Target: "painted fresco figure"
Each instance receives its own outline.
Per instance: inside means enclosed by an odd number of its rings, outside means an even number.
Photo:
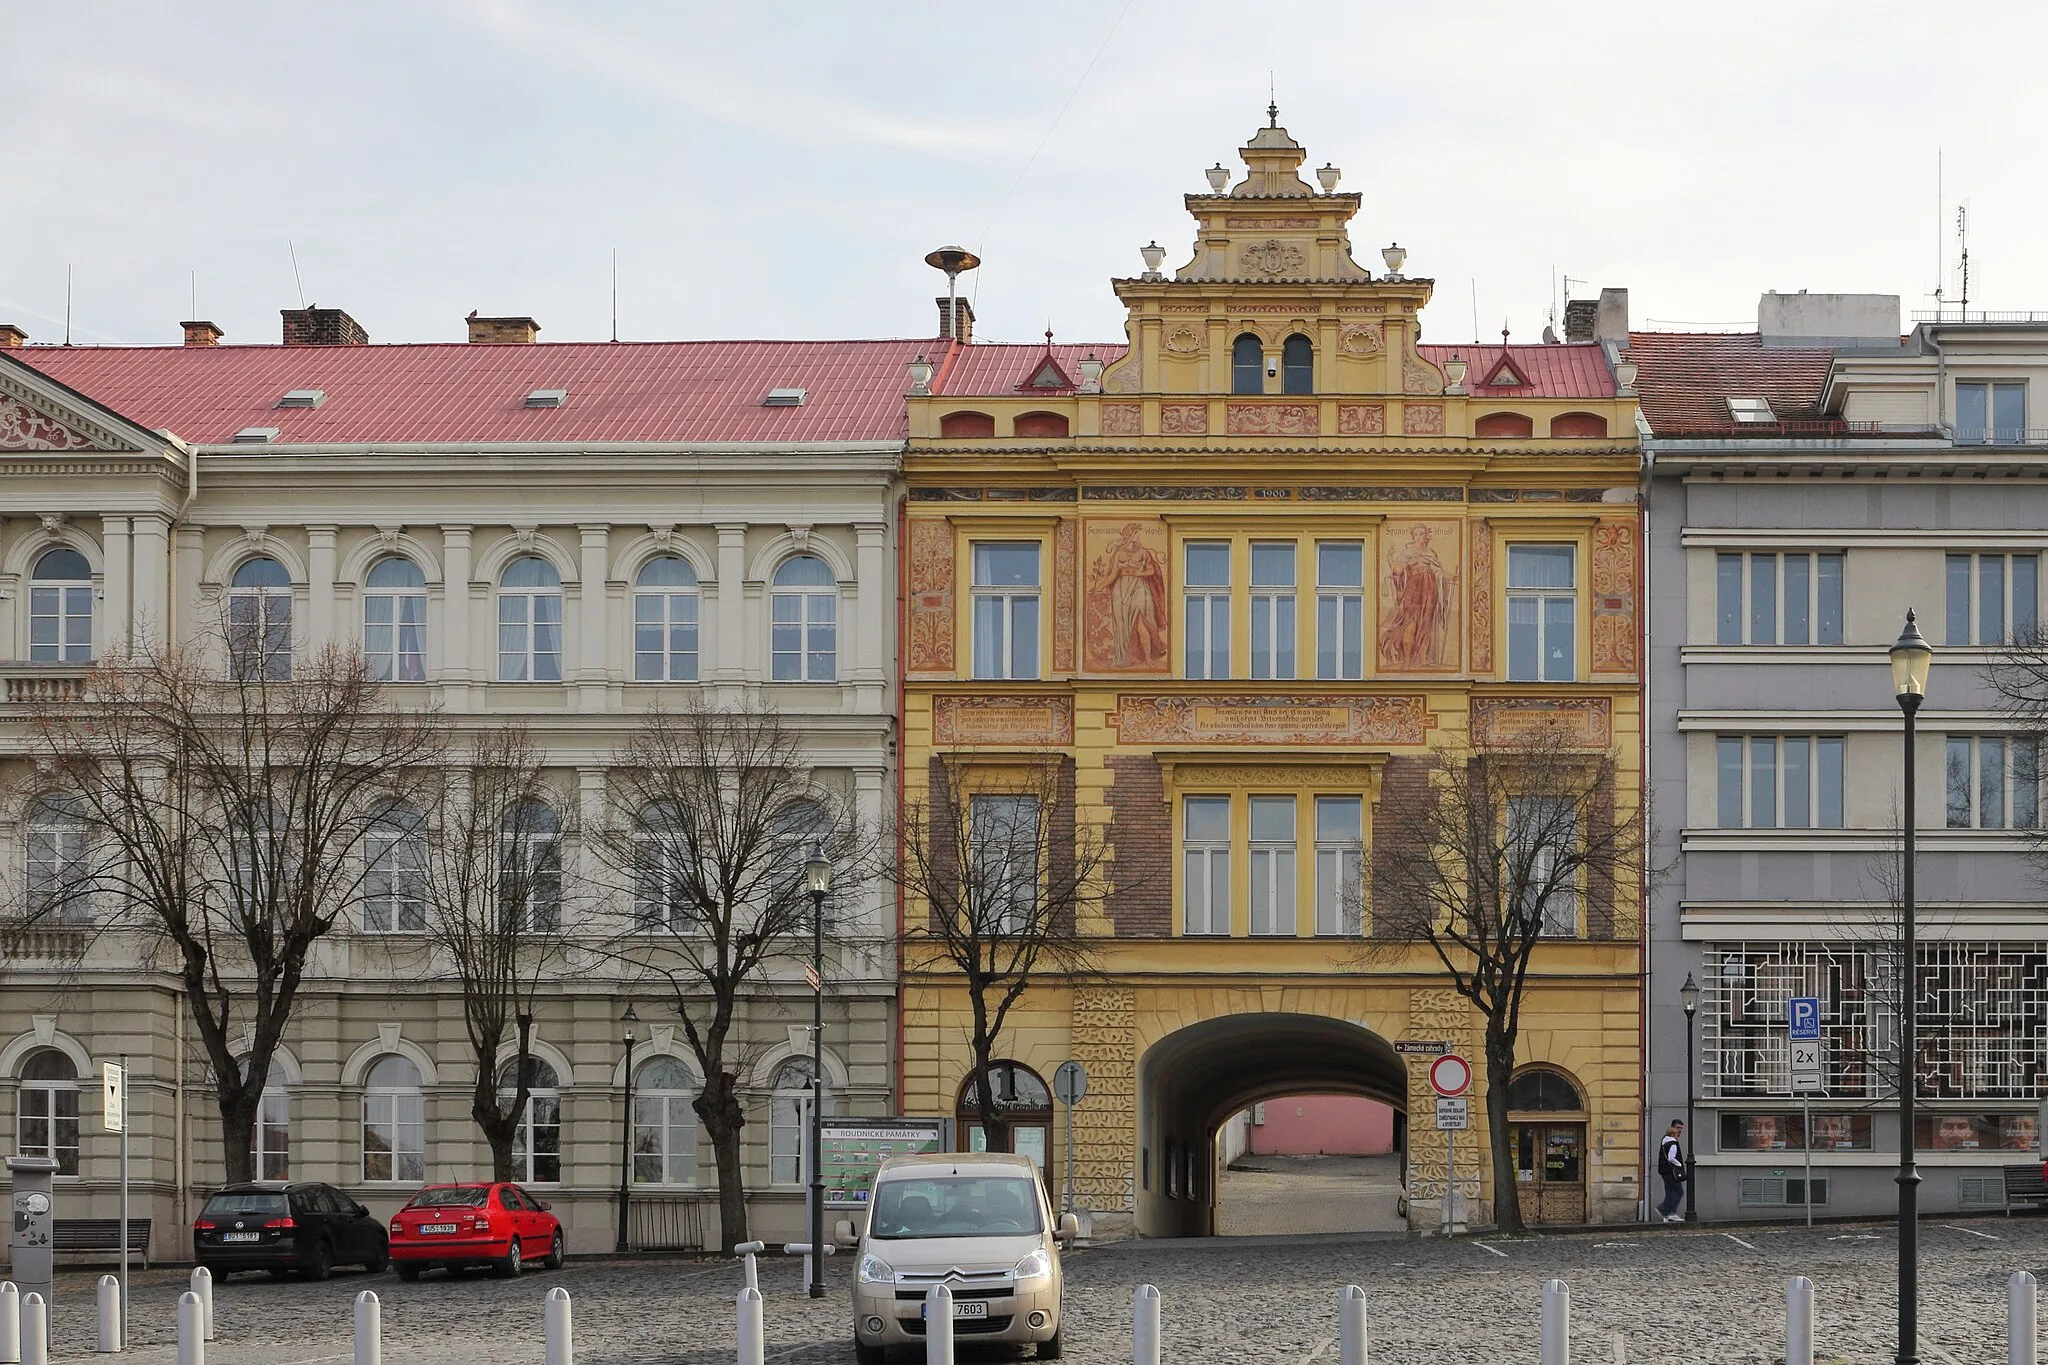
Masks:
[[[1118,668],[1143,667],[1163,662],[1166,652],[1166,591],[1163,566],[1158,555],[1143,544],[1139,524],[1127,524],[1118,537],[1095,563],[1091,591],[1108,595],[1114,663]]]
[[[1412,669],[1442,667],[1452,608],[1453,584],[1431,542],[1433,531],[1428,525],[1411,527],[1407,544],[1395,550],[1391,560],[1392,609],[1381,630],[1379,641],[1384,667]]]

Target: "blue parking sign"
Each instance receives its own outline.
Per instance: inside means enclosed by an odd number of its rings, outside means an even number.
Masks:
[[[1790,1038],[1796,1040],[1819,1040],[1820,1033],[1819,1000],[1812,997],[1794,997],[1787,1000],[1787,1017]]]

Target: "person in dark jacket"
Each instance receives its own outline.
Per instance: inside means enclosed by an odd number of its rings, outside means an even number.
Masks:
[[[1682,1145],[1685,1125],[1682,1120],[1673,1119],[1660,1141],[1657,1162],[1657,1170],[1662,1183],[1663,1197],[1657,1209],[1664,1223],[1679,1223],[1685,1221],[1678,1209],[1683,1197],[1683,1188],[1686,1177],[1686,1167]]]

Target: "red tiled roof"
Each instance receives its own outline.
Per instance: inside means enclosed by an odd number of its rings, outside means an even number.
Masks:
[[[1730,397],[1767,399],[1780,422],[1814,420],[1834,353],[1827,348],[1764,347],[1758,334],[1704,334],[1641,332],[1630,334],[1629,357],[1638,364],[1637,386],[1641,410],[1655,435],[1726,434],[1736,429],[1725,400]]]
[[[1506,348],[1515,368],[1529,381],[1526,385],[1498,388],[1479,388],[1480,383],[1497,371],[1503,350],[1502,345],[1484,343],[1459,345],[1421,345],[1417,349],[1423,357],[1441,369],[1445,361],[1457,356],[1468,363],[1466,384],[1474,396],[1512,398],[1607,398],[1615,395],[1615,385],[1600,345],[1583,343],[1557,344],[1512,344]]]
[[[6,353],[148,428],[169,430],[190,443],[217,445],[247,426],[279,427],[278,443],[783,442],[897,440],[906,434],[907,363],[921,354],[940,361],[950,343],[930,340],[768,341],[99,348],[29,346]],[[326,397],[317,409],[277,408],[278,398],[291,389],[321,389]],[[560,409],[527,409],[526,394],[545,387],[568,390]],[[807,390],[800,407],[764,407],[767,391],[786,386]]]
[[[1015,395],[1041,364],[1048,349],[1044,343],[972,343],[957,350],[951,362],[935,378],[933,393],[943,396],[990,396]],[[1049,349],[1063,371],[1078,384],[1080,379],[1079,362],[1092,355],[1106,366],[1122,356],[1128,348],[1125,342],[1088,344],[1055,344]]]

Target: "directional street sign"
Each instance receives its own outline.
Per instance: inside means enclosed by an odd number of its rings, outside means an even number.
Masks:
[[[1410,1055],[1440,1056],[1451,1051],[1452,1046],[1449,1041],[1419,1040],[1398,1040],[1393,1045],[1397,1054]]]
[[[1795,1040],[1817,1040],[1821,1037],[1820,1028],[1819,999],[1811,997],[1794,997],[1787,1000],[1787,1018],[1790,1037]]]
[[[1430,1082],[1437,1095],[1445,1097],[1462,1096],[1470,1086],[1472,1075],[1470,1064],[1460,1054],[1448,1053],[1437,1058],[1431,1065],[1429,1071]]]
[[[121,1133],[125,1128],[125,1069],[121,1064],[107,1063],[103,1065],[103,1127],[106,1132]]]

